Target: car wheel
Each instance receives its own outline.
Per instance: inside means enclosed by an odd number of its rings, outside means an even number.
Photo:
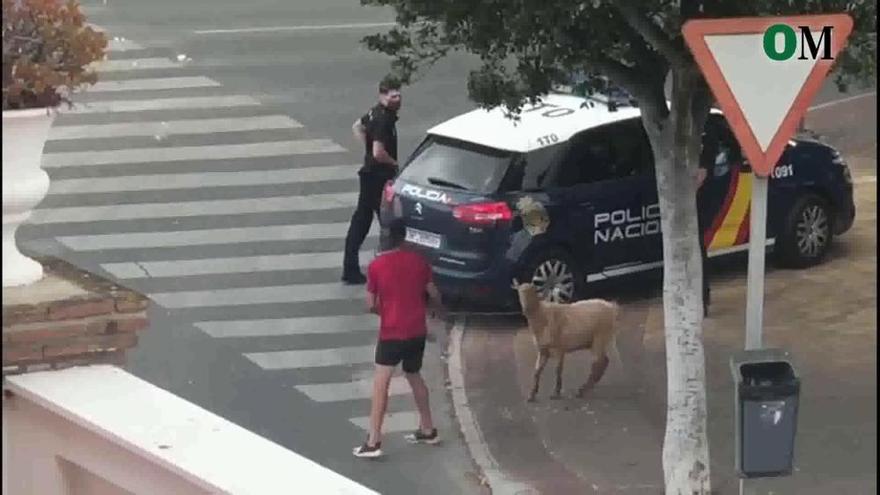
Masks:
[[[820,262],[826,255],[830,247],[833,237],[832,215],[828,203],[822,198],[814,194],[806,194],[797,200],[787,216],[781,237],[781,245],[777,246],[778,250],[778,261],[784,266],[799,268],[811,266]]]
[[[521,280],[531,282],[537,289],[545,301],[568,303],[574,301],[582,291],[581,282],[582,276],[573,259],[567,252],[561,249],[553,248],[540,253],[531,260],[524,268]]]

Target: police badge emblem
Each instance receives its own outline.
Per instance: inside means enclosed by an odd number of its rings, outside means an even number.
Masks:
[[[516,204],[516,208],[523,221],[523,225],[527,232],[532,236],[536,236],[545,233],[550,223],[550,219],[546,210],[542,204],[534,200],[532,197],[527,196],[520,199]]]

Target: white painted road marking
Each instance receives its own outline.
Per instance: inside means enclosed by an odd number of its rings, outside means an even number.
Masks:
[[[279,255],[247,256],[220,258],[192,259],[167,261],[107,263],[100,266],[119,279],[201,276],[202,275],[288,271],[335,268],[340,266],[343,258],[343,252],[294,253]],[[365,266],[373,259],[373,252],[361,251],[359,261]]]
[[[278,351],[254,353],[245,353],[244,356],[263,369],[272,370],[299,369],[304,368],[321,367],[369,363],[374,362],[375,346],[369,344],[368,346],[342,347],[327,349]]]
[[[136,50],[140,50],[144,48],[137,43],[129,40],[117,38],[109,39],[107,50],[111,52],[122,52]]]
[[[99,251],[117,249],[171,248],[212,245],[223,245],[280,241],[341,239],[345,236],[350,223],[335,223],[282,225],[177,231],[139,232],[70,236],[64,236],[57,238],[61,244],[75,251]],[[375,223],[370,230],[368,238],[378,237],[378,228]]]
[[[873,96],[876,96],[876,91],[869,92],[847,97],[840,99],[815,105],[809,108],[808,111],[812,111],[819,110],[826,108],[831,107],[838,104],[846,103]]]
[[[276,185],[328,181],[344,179],[354,179],[355,165],[341,165],[339,166],[309,167],[277,170],[193,173],[185,174],[164,174],[94,178],[64,179],[51,182],[49,194],[84,194],[114,192],[129,192],[155,190],[198,189],[213,187],[235,187],[259,185]]]
[[[350,382],[299,385],[295,386],[297,390],[305,394],[311,399],[317,402],[332,402],[363,399],[370,399],[372,394],[373,384],[373,379],[363,379]],[[404,395],[411,392],[411,388],[406,380],[403,376],[396,376],[392,378],[389,388],[389,395]]]
[[[202,216],[233,215],[289,211],[314,211],[353,207],[357,198],[357,192],[346,193],[221,200],[195,201],[184,202],[128,204],[40,209],[34,210],[29,222],[33,224],[70,223],[158,218],[178,218]]]
[[[113,81],[99,81],[92,86],[86,88],[84,93],[131,91],[161,90],[168,89],[183,89],[207,87],[221,87],[220,83],[204,76],[189,76],[187,77],[174,77],[154,78],[136,79]]]
[[[105,60],[91,63],[89,67],[99,72],[120,72],[138,70],[165,69],[174,69],[183,68],[183,65],[167,58],[154,57],[156,58],[123,59],[117,60]]]
[[[278,141],[224,145],[188,146],[148,148],[131,148],[116,150],[49,153],[43,155],[42,164],[44,168],[79,166],[113,165],[132,163],[144,163],[148,164],[179,161],[200,160],[215,160],[282,156],[291,155],[342,152],[347,150],[328,139],[310,139],[304,140]]]
[[[331,301],[359,300],[363,298],[364,287],[343,285],[338,282],[319,284],[299,284],[280,286],[268,286],[235,288],[193,291],[180,291],[149,294],[150,298],[158,304],[168,308],[180,309],[185,308],[200,308],[234,306],[261,304],[295,303]]]
[[[415,431],[419,426],[419,414],[414,411],[406,411],[404,412],[388,413],[384,419],[382,428],[383,432],[397,433],[404,432]],[[351,422],[365,431],[369,431],[370,420],[369,416],[350,418]]]
[[[392,22],[383,22],[379,23],[352,23],[348,24],[314,25],[281,26],[265,27],[236,28],[224,29],[197,30],[193,32],[196,34],[228,34],[251,33],[285,32],[290,31],[338,30],[392,27],[396,25]]]
[[[214,321],[196,322],[195,326],[214,338],[232,338],[319,334],[342,333],[367,331],[372,332],[378,332],[379,325],[378,316],[363,314],[359,315],[320,316],[253,320]]]
[[[288,129],[303,128],[301,123],[285,115],[270,115],[266,116],[226,118],[197,119],[120,123],[114,124],[79,125],[71,125],[53,126],[50,131],[49,140],[65,140],[102,138],[113,137],[164,136],[254,131],[259,130]]]
[[[73,108],[59,107],[61,114],[85,114],[127,112],[138,112],[164,110],[203,109],[222,108],[228,108],[260,105],[259,101],[250,96],[240,95],[225,96],[188,97],[176,98],[158,98],[142,100],[116,100],[81,103],[75,103]]]

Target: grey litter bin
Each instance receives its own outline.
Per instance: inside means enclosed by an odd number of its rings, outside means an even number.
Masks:
[[[735,461],[737,474],[742,478],[759,478],[785,476],[792,474],[794,443],[796,432],[800,385],[800,380],[787,352],[779,349],[763,349],[736,353],[731,359],[730,364],[735,383]]]

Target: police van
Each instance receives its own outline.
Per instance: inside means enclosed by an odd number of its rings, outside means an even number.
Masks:
[[[636,106],[607,99],[552,93],[523,108],[519,121],[510,120],[501,108],[473,110],[435,126],[407,160],[395,180],[385,185],[380,216],[383,226],[396,216],[406,219],[408,244],[422,248],[430,259],[438,286],[446,299],[515,306],[510,279],[531,280],[546,299],[565,302],[585,296],[596,283],[655,270],[663,266],[660,215],[651,149]],[[853,184],[846,162],[837,150],[812,138],[792,139],[769,178],[767,239],[781,263],[802,268],[822,261],[834,237],[848,231],[854,220]],[[712,110],[703,137],[704,160],[709,160],[709,173],[697,208],[707,219],[703,234],[711,258],[748,250],[749,212],[752,175],[721,113]]]

